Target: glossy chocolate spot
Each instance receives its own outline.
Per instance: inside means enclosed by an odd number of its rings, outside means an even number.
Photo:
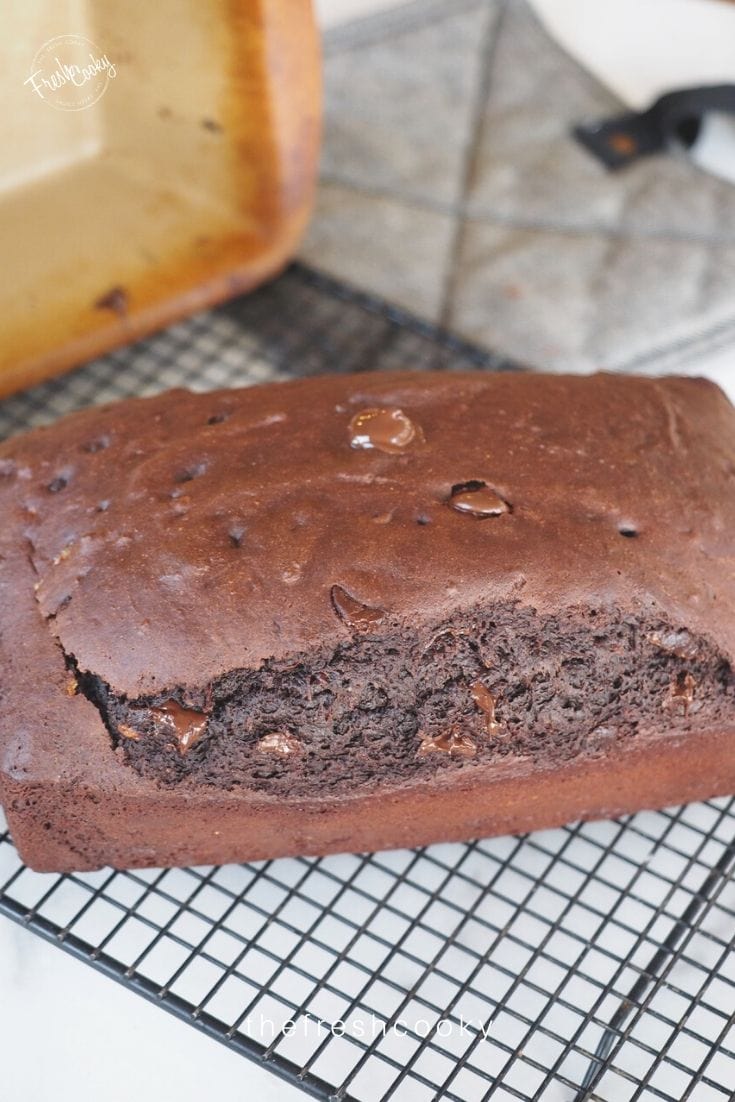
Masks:
[[[668,698],[665,702],[665,707],[683,716],[687,716],[695,695],[696,682],[693,676],[689,673],[680,672],[670,685]]]
[[[421,428],[413,422],[401,409],[373,408],[360,411],[351,419],[348,429],[351,447],[357,449],[372,449],[391,454],[399,454],[412,444],[422,442],[424,438]]]
[[[228,411],[221,411],[210,416],[207,420],[207,425],[214,425],[221,424],[229,418],[230,414]]]
[[[451,628],[446,628],[434,634],[422,649],[423,654],[427,653],[433,649],[441,649],[454,644],[459,637],[466,637],[469,632]]]
[[[94,309],[100,309],[109,310],[123,318],[127,317],[129,302],[128,292],[122,286],[116,286],[97,298],[93,303]]]
[[[629,539],[638,537],[639,533],[636,527],[627,523],[618,525],[618,531],[621,536]]]
[[[482,682],[476,681],[470,686],[472,698],[477,707],[484,713],[487,733],[492,734],[502,726],[496,717],[496,710],[497,702],[495,697]]]
[[[352,596],[339,585],[333,585],[330,592],[333,608],[342,621],[349,627],[361,633],[367,632],[379,626],[385,618],[386,614],[384,610],[366,605]]]
[[[241,525],[234,525],[229,532],[229,539],[232,546],[237,548],[241,548],[245,535],[245,527]]]
[[[122,737],[132,741],[140,741],[141,737],[141,734],[127,724],[121,723],[118,727],[118,732]]]
[[[456,484],[452,487],[449,504],[456,511],[480,518],[496,517],[512,511],[511,505],[507,502],[482,480],[471,480],[467,482]]]
[[[177,741],[180,753],[184,754],[198,742],[205,732],[207,724],[207,716],[199,711],[183,707],[175,700],[171,699],[161,706],[149,709],[154,722],[167,733],[174,735]]]
[[[296,755],[303,751],[303,747],[300,741],[287,731],[277,730],[267,734],[260,739],[257,744],[257,749],[262,752],[274,754],[278,756],[285,757]]]
[[[616,736],[616,732],[615,728],[604,724],[594,728],[589,734],[587,740],[588,746],[593,749],[603,747],[612,741]]]
[[[469,737],[461,733],[458,729],[454,727],[435,736],[429,736],[422,732],[418,732],[421,742],[417,752],[421,756],[433,753],[445,753],[451,756],[472,757],[476,756],[477,748],[475,742]]]
[[[51,481],[47,486],[47,490],[51,493],[57,493],[68,487],[68,478],[62,476],[58,476]]]
[[[75,544],[72,542],[63,547],[60,552],[56,555],[52,561],[53,566],[57,566],[68,559],[72,553]]]
[[[182,469],[175,476],[176,483],[185,483],[191,481],[205,473],[207,469],[207,463],[203,461],[192,464]]]
[[[656,648],[681,659],[688,661],[695,661],[699,655],[699,647],[696,641],[686,629],[680,630],[665,630],[661,632],[654,632],[648,636],[649,640]]]
[[[110,437],[103,435],[87,442],[82,446],[82,450],[88,453],[96,453],[106,449],[110,446]]]

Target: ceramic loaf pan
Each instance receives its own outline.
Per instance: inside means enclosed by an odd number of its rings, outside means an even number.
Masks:
[[[123,5],[107,0],[41,0],[37,5],[15,5],[2,16],[7,58],[1,72],[5,140],[0,146],[0,223],[4,276],[0,283],[3,338],[0,348],[0,395],[20,389],[144,335],[184,315],[249,289],[280,268],[293,252],[308,217],[314,189],[320,113],[318,44],[309,0],[136,0]],[[109,64],[77,87],[49,87],[59,69],[93,55],[89,64]]]

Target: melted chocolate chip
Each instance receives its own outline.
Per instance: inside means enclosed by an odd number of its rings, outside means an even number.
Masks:
[[[94,301],[93,305],[95,309],[102,309],[109,310],[116,314],[121,318],[125,318],[128,312],[129,300],[127,291],[122,287],[117,285]]]
[[[688,715],[690,707],[694,699],[696,684],[694,677],[689,673],[680,672],[670,686],[665,706],[683,716]]]
[[[207,469],[207,465],[206,461],[200,461],[180,470],[175,476],[176,483],[183,483],[191,481],[205,473]]]
[[[118,731],[121,736],[132,741],[140,741],[141,737],[141,734],[128,725],[121,722],[118,727]]]
[[[89,441],[82,445],[82,450],[91,454],[107,449],[110,445],[110,437],[103,435]]]
[[[471,480],[465,483],[455,484],[452,488],[449,504],[456,511],[469,514],[479,518],[496,517],[512,511],[512,507],[490,487],[485,482],[478,480]]]
[[[474,757],[477,751],[475,742],[455,728],[450,729],[435,736],[429,736],[422,732],[418,732],[421,742],[417,753],[422,756],[432,753],[446,753],[451,756]]]
[[[659,649],[678,658],[688,661],[695,661],[699,655],[699,648],[696,641],[686,629],[678,630],[667,630],[659,632],[655,632],[648,636],[650,642]]]
[[[300,754],[303,750],[302,743],[287,731],[277,730],[267,734],[260,739],[257,744],[257,749],[262,752],[275,754],[279,756],[284,757]]]
[[[57,566],[62,562],[68,559],[72,553],[74,546],[74,542],[66,545],[61,550],[54,558],[52,562],[53,566]]]
[[[47,486],[47,490],[52,493],[58,493],[67,487],[68,483],[68,479],[63,476],[58,476],[51,481]]]
[[[401,409],[373,408],[360,411],[351,419],[348,429],[351,447],[357,449],[374,449],[390,454],[400,454],[411,444],[423,441],[424,437],[421,428],[411,420]]]
[[[636,538],[639,534],[638,530],[631,524],[624,523],[618,526],[618,533],[625,538]]]
[[[183,707],[175,700],[171,699],[159,707],[149,709],[155,723],[168,733],[172,734],[176,737],[180,753],[184,754],[196,744],[204,734],[207,726],[207,716],[199,711]]]
[[[220,424],[227,420],[230,415],[229,411],[223,411],[211,415],[207,420],[207,425],[215,425]]]
[[[495,697],[482,682],[476,681],[470,687],[472,699],[478,708],[484,713],[487,733],[492,734],[502,726],[497,719],[495,710],[497,702]]]
[[[384,610],[368,606],[359,601],[338,585],[333,585],[330,594],[333,608],[342,621],[349,627],[361,633],[365,633],[379,626],[385,618],[386,614]]]
[[[465,637],[469,634],[467,631],[450,628],[446,628],[434,634],[422,649],[422,653],[426,653],[435,648],[443,647],[454,642],[460,637]]]

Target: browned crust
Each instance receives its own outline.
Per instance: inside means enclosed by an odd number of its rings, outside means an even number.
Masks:
[[[735,791],[735,722],[679,736],[667,731],[664,712],[659,731],[608,751],[605,757],[573,761],[550,771],[528,760],[457,771],[431,781],[332,798],[285,801],[246,791],[221,791],[188,783],[164,790],[123,764],[94,706],[81,694],[68,695],[69,673],[54,633],[65,629],[44,619],[34,589],[37,579],[31,553],[32,520],[22,511],[26,492],[14,490],[8,477],[2,493],[3,526],[0,530],[0,668],[3,674],[0,719],[0,796],[23,859],[40,870],[239,861],[292,854],[374,849],[533,829]],[[607,541],[613,598],[623,601],[636,580],[638,601],[649,581],[676,622],[702,624],[722,655],[732,660],[732,509],[733,505],[732,410],[715,388],[681,380],[667,383],[657,447],[664,450],[649,457],[658,495],[641,519],[662,526],[649,544],[614,534]],[[56,427],[1,446],[0,455],[39,465],[24,482],[40,502],[59,502],[44,486],[47,457],[89,440],[85,434],[112,416],[128,429],[147,412],[169,408],[184,421],[194,411],[198,423],[220,401],[240,402],[253,418],[268,413],[277,388],[256,391],[194,397],[182,392],[145,403],[123,403],[113,412],[88,412]],[[443,556],[454,546],[456,574],[470,591],[481,576],[490,595],[507,591],[507,574],[488,572],[472,546],[437,536]],[[321,425],[320,403],[332,403],[355,383],[334,379],[278,387],[277,404],[302,409],[309,394]],[[442,398],[447,377],[399,376],[360,378],[359,386],[370,399],[409,394],[418,386]],[[463,385],[476,403],[480,388],[490,387],[497,404],[508,411],[516,387],[524,392],[530,381],[457,376],[451,378],[453,396]],[[319,575],[301,599],[320,638],[319,616],[332,617],[334,638],[345,631]],[[434,532],[452,533],[455,521],[471,541],[474,521],[438,504]],[[537,379],[535,392],[560,399],[579,392],[580,383]],[[565,561],[576,551],[560,518],[552,539],[542,534],[539,555],[560,543]],[[58,533],[53,525],[45,552],[35,556],[42,574],[51,571]],[[593,574],[571,577],[568,599],[586,588],[597,596]],[[630,381],[639,405],[660,391],[648,380]],[[91,656],[103,660],[98,632],[88,623],[83,641]],[[620,490],[619,471],[615,468],[598,492],[615,496]],[[384,593],[371,591],[365,574],[363,599],[382,608]],[[409,541],[426,538],[410,514],[404,537]],[[393,576],[382,579],[393,600],[406,594]],[[583,383],[605,396],[615,384],[604,379]],[[525,588],[541,594],[547,563]],[[685,473],[673,486],[668,474],[673,455]],[[350,550],[336,548],[327,568],[337,570]],[[137,623],[134,619],[119,623],[121,647]],[[255,604],[250,612],[253,626],[272,600],[269,590],[266,604]],[[421,611],[432,610],[432,592],[423,588]],[[341,422],[334,427],[334,455],[340,456]],[[173,637],[163,668],[183,641]],[[60,574],[74,563],[59,556]],[[60,505],[47,504],[56,524]],[[540,500],[549,500],[542,473]],[[375,504],[385,511],[378,482]],[[430,403],[424,406],[426,424],[433,415]],[[377,458],[377,471],[393,460]],[[92,619],[100,610],[94,603],[87,610]],[[673,407],[676,425],[666,420]],[[83,461],[97,463],[97,452]],[[196,541],[190,555],[201,554]]]
[[[417,786],[389,793],[379,792],[335,800],[300,801],[292,806],[247,794],[197,793],[167,793],[164,807],[156,792],[110,792],[89,776],[71,783],[7,783],[4,790],[9,824],[23,859],[38,871],[85,870],[109,864],[119,867],[195,865],[414,846],[556,827],[578,819],[608,818],[646,808],[657,808],[735,792],[735,726],[725,730],[672,740],[664,739],[617,754],[547,772],[532,769],[505,777],[473,775],[471,781],[457,775],[450,784]]]

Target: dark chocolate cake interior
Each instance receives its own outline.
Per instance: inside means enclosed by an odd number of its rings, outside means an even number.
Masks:
[[[116,694],[92,672],[77,669],[73,657],[67,660],[80,689],[99,709],[118,754],[138,773],[168,786],[185,779],[226,789],[241,786],[287,797],[339,793],[358,786],[387,785],[507,758],[553,767],[576,756],[600,755],[622,740],[725,723],[732,712],[734,685],[731,667],[706,640],[658,619],[648,622],[594,608],[572,610],[567,616],[542,616],[517,603],[505,602],[471,610],[425,630],[396,627],[377,631],[369,618],[352,613],[356,634],[342,645],[285,662],[267,662],[258,670],[235,670],[194,691],[175,688],[154,697],[127,699]]]

